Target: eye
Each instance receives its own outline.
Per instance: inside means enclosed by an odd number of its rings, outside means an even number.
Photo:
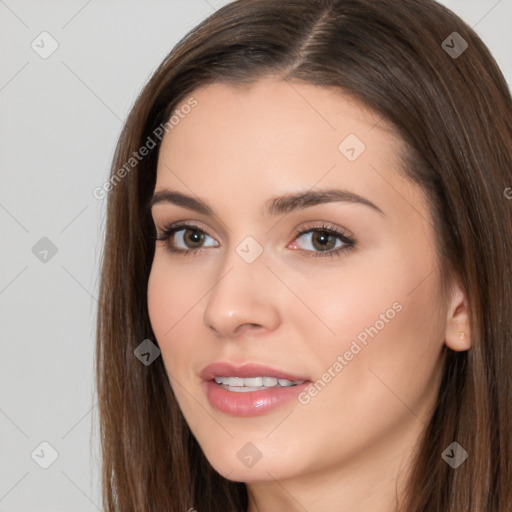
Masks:
[[[296,250],[307,255],[309,257],[328,257],[341,256],[341,253],[355,248],[356,244],[355,240],[332,226],[321,224],[321,225],[308,228],[307,230],[299,230],[295,232],[293,245],[297,245],[295,241],[308,235],[311,241],[309,245],[309,250],[292,247]],[[212,238],[202,229],[194,224],[184,223],[167,226],[155,239],[166,243],[166,248],[170,253],[186,255],[198,255],[204,251],[203,245],[206,238]],[[176,240],[181,241],[182,247],[176,245]]]
[[[181,253],[185,255],[193,254],[197,254],[203,251],[203,249],[199,247],[204,243],[205,236],[211,238],[204,230],[193,224],[187,224],[181,223],[181,224],[169,226],[163,229],[162,233],[156,237],[156,240],[166,242],[166,249],[172,253]],[[182,241],[183,247],[176,247],[174,244],[176,238]],[[182,234],[178,235],[179,232],[183,232]]]
[[[299,230],[294,234],[297,240],[308,235],[310,240],[309,246],[311,250],[297,249],[301,252],[306,253],[312,257],[340,257],[342,253],[354,249],[356,245],[355,240],[333,227],[322,223],[321,225],[312,227],[306,230]],[[295,241],[293,245],[297,245]],[[337,242],[340,242],[337,246]]]

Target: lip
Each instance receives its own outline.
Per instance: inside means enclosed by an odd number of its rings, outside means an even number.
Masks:
[[[305,388],[311,384],[311,380],[306,377],[297,375],[262,364],[254,363],[247,363],[239,366],[226,362],[218,362],[209,365],[202,370],[200,376],[204,381],[202,385],[211,406],[223,413],[235,416],[248,417],[262,415],[282,406],[297,397]],[[213,380],[215,376],[238,377],[250,377],[265,376],[286,379],[292,381],[305,381],[301,384],[288,387],[277,387],[260,390],[241,392],[235,392],[229,391],[220,386]]]

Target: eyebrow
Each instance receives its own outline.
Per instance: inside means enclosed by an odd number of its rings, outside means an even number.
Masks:
[[[288,213],[295,210],[300,210],[317,205],[335,202],[341,202],[358,203],[369,207],[377,211],[380,215],[385,216],[384,212],[377,206],[369,200],[355,193],[346,190],[332,189],[327,189],[312,191],[311,190],[292,194],[288,194],[270,199],[266,204],[263,213],[264,216],[275,216]],[[206,203],[200,199],[175,191],[164,189],[155,193],[150,199],[147,206],[150,210],[154,205],[162,203],[169,203],[192,210],[198,213],[208,216],[214,216],[215,214],[212,208]]]

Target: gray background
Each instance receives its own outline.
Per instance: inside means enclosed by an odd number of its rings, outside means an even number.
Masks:
[[[174,44],[190,29],[216,9],[230,2],[221,0],[156,0],[141,2],[115,0],[30,1],[0,0],[0,109],[1,173],[0,204],[1,251],[0,280],[0,512],[102,511],[100,503],[96,396],[94,385],[93,366],[99,263],[106,202],[95,198],[92,191],[107,180],[113,151],[124,120],[141,87]],[[512,85],[512,0],[444,0],[445,4],[472,26],[490,49]],[[59,455],[47,470],[39,466],[52,462],[52,451],[41,442],[48,442]],[[51,50],[52,39],[58,43],[58,49],[46,59],[39,56]],[[39,36],[44,30],[52,36]]]

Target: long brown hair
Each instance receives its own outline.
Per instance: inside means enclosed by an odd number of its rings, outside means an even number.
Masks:
[[[217,81],[235,85],[248,84],[268,75],[339,89],[389,121],[406,144],[400,172],[425,190],[432,209],[440,267],[446,284],[456,276],[467,293],[471,322],[471,350],[462,353],[445,349],[444,375],[435,410],[420,442],[402,509],[408,512],[510,512],[512,508],[512,200],[512,107],[512,98],[505,80],[489,50],[471,28],[448,9],[432,0],[238,0],[221,8],[183,38],[162,62],[134,104],[118,143],[111,169],[98,315],[96,365],[102,451],[103,504],[106,512],[183,512],[195,507],[201,511],[242,511],[248,507],[246,484],[227,480],[211,467],[185,422],[172,391],[161,356],[147,367],[134,356],[134,350],[145,338],[157,342],[151,328],[147,307],[147,285],[153,257],[155,230],[147,204],[154,190],[159,143],[155,130],[166,123],[179,105],[199,87]],[[469,454],[467,461],[454,471],[441,457],[443,450],[456,440]],[[157,145],[129,168],[126,164],[150,138]]]

